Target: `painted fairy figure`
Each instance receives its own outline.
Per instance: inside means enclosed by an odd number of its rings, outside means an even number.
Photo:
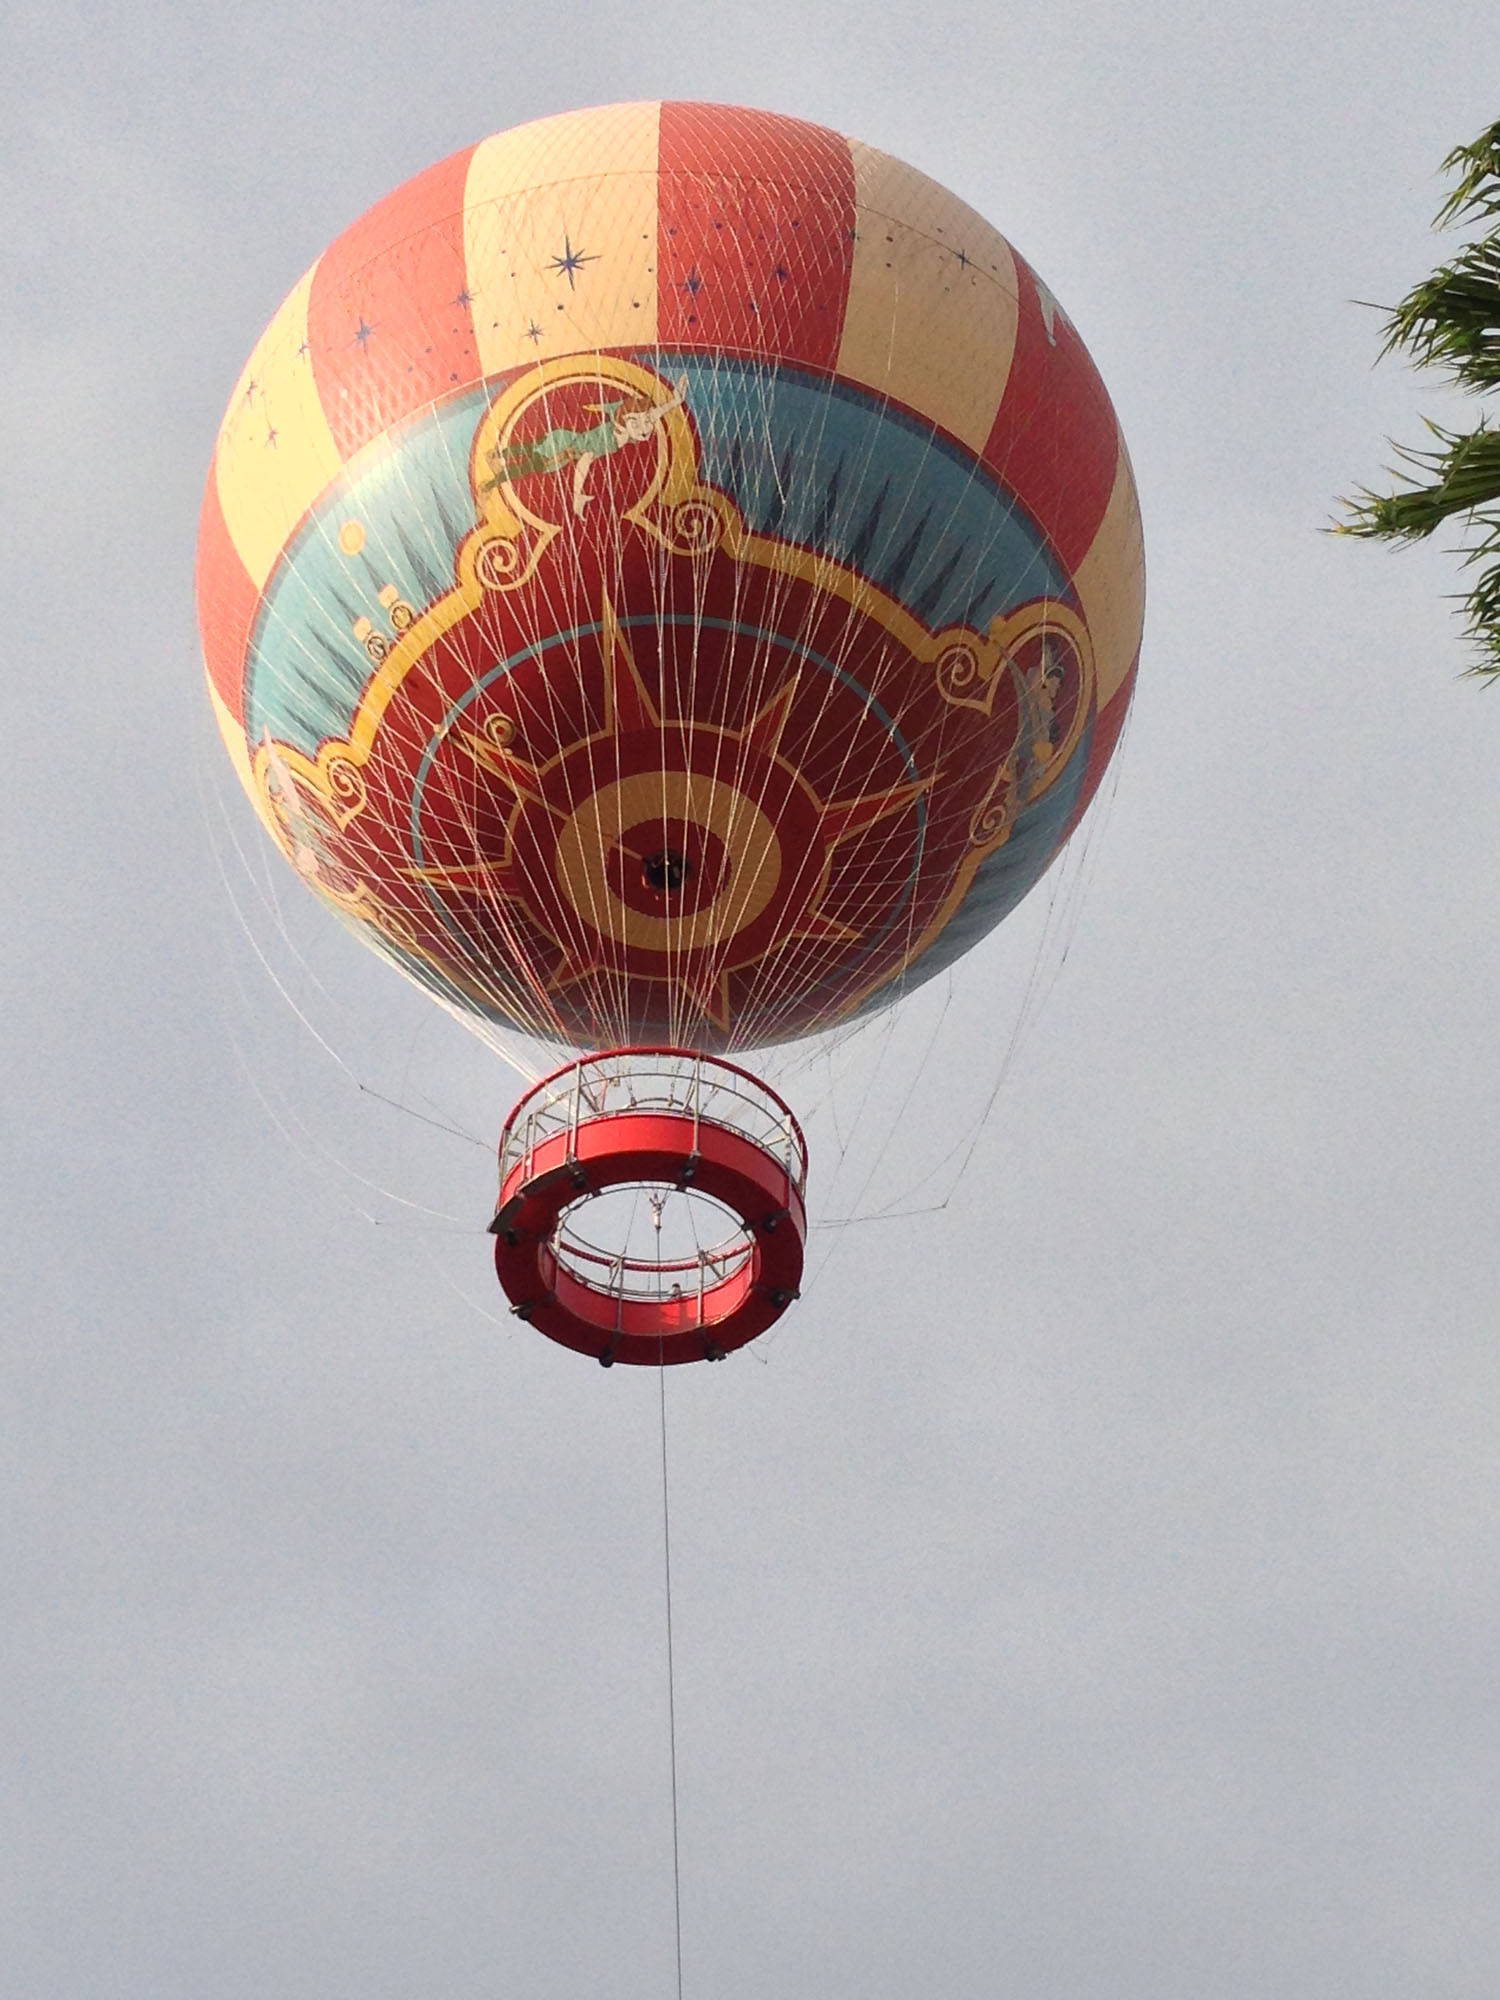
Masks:
[[[482,493],[521,477],[573,467],[571,498],[574,513],[581,516],[592,499],[585,486],[592,463],[626,445],[651,439],[666,414],[684,404],[688,378],[679,377],[669,398],[656,404],[622,399],[586,406],[601,420],[586,430],[557,426],[536,439],[507,441],[485,453],[492,472],[479,488]]]
[[[292,865],[310,886],[326,889],[336,895],[349,895],[356,885],[353,877],[338,862],[329,845],[329,830],[312,808],[308,797],[273,743],[268,730],[263,734],[262,743],[269,779],[266,795],[287,838]]]
[[[1056,750],[1056,706],[1066,682],[1062,651],[1051,633],[1043,633],[1039,659],[1020,677],[1017,733],[1014,754],[1014,780],[1017,804],[1024,804],[1042,788]]]

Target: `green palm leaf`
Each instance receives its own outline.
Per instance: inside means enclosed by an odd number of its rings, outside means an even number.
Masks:
[[[1479,651],[1472,671],[1485,677],[1500,674],[1500,513],[1488,511],[1500,507],[1500,434],[1482,414],[1473,431],[1448,430],[1430,420],[1426,425],[1433,443],[1426,448],[1395,446],[1398,462],[1388,470],[1401,484],[1384,493],[1362,488],[1341,504],[1346,511],[1335,532],[1403,543],[1426,538],[1447,521],[1459,520],[1463,532],[1460,548],[1465,568],[1483,566],[1476,582],[1460,596],[1468,634]],[[1436,219],[1439,228],[1466,220],[1496,221],[1496,226],[1414,288],[1386,317],[1383,354],[1400,350],[1417,366],[1439,369],[1458,385],[1483,396],[1500,389],[1500,125],[1498,121],[1472,143],[1449,154],[1443,169],[1460,177]]]

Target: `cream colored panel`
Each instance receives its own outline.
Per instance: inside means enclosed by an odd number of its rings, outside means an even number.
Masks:
[[[218,495],[230,537],[257,587],[263,587],[289,534],[318,495],[340,469],[340,459],[316,391],[307,343],[308,300],[314,273],[309,271],[282,305],[253,350],[220,429],[215,464]]]
[[[215,718],[237,776],[263,823],[279,842],[280,836],[271,816],[263,794],[254,777],[244,730],[234,719],[210,680],[208,690]]]
[[[549,118],[481,142],[470,163],[465,196],[466,273],[482,371],[490,375],[557,354],[656,341],[657,178],[659,106],[651,102]]]
[[[1114,486],[1096,537],[1074,573],[1074,584],[1093,644],[1098,684],[1097,703],[1101,710],[1126,678],[1138,652],[1143,626],[1145,594],[1145,567],[1141,519],[1131,467],[1122,440]]]
[[[838,373],[885,393],[949,431],[977,452],[986,442],[1004,390],[1017,337],[1016,265],[1004,238],[971,209],[928,177],[858,141],[849,141],[855,170],[857,233]]]

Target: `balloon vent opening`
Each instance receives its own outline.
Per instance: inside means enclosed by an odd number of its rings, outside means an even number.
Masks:
[[[574,1062],[539,1084],[516,1105],[501,1136],[499,1197],[494,1222],[497,1275],[516,1315],[562,1345],[611,1364],[665,1365],[719,1359],[767,1330],[797,1295],[804,1258],[806,1147],[796,1119],[777,1094],[738,1066],[690,1051],[624,1048]]]
[[[663,850],[650,855],[642,862],[643,883],[656,894],[666,895],[679,891],[691,878],[694,871],[691,863],[686,856],[674,850]]]

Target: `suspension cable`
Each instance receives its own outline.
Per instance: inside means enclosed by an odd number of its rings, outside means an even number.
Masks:
[[[682,2000],[683,1986],[679,1827],[671,1567],[666,1401],[666,1366],[659,1361],[662,1508],[671,1801],[676,1983],[677,2000]]]

